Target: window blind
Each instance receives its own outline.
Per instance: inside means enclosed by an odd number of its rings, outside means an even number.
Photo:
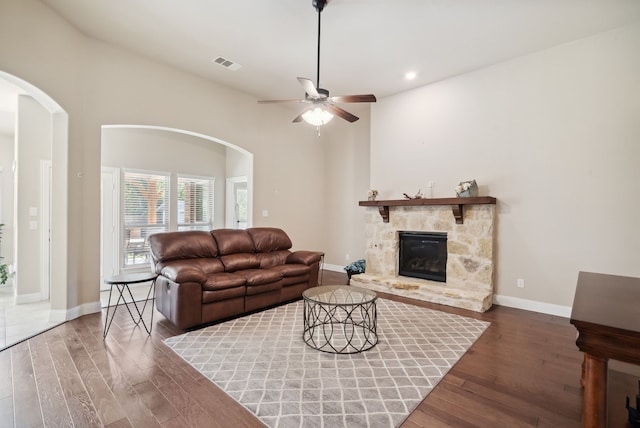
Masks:
[[[148,239],[151,234],[169,230],[169,174],[163,174],[142,172],[124,171],[123,188],[123,247],[123,267],[131,267],[149,262],[149,246]]]
[[[213,229],[214,189],[214,182],[213,178],[178,175],[177,180],[178,230],[209,230]]]

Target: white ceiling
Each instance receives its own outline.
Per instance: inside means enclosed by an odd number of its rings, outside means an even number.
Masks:
[[[383,97],[486,66],[635,22],[640,20],[640,0],[331,0],[322,14],[321,85],[335,95],[371,93]],[[232,87],[260,98],[298,98],[305,95],[295,77],[316,78],[317,13],[310,0],[135,0],[41,0],[86,35],[121,47]],[[238,71],[230,71],[211,62],[219,55],[243,65]],[[418,73],[414,81],[404,80],[404,74],[411,70]]]

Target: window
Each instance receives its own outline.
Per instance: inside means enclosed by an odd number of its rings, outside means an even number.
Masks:
[[[214,182],[212,178],[202,178],[178,175],[177,180],[177,222],[178,230],[203,230],[208,231],[213,229],[213,196]]]
[[[123,267],[131,267],[149,263],[149,248],[148,239],[151,234],[169,230],[169,175],[165,174],[142,172],[124,171],[123,190],[123,214],[124,220],[123,241]]]

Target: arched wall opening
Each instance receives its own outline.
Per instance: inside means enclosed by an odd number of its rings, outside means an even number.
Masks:
[[[180,209],[176,204],[178,200],[177,177],[209,179],[212,184],[213,214],[211,228],[230,227],[229,223],[228,196],[229,182],[235,182],[239,179],[246,183],[246,226],[252,225],[253,199],[253,154],[242,148],[218,138],[182,129],[160,126],[119,124],[102,126],[101,137],[101,219],[101,285],[106,276],[149,269],[145,258],[149,252],[142,250],[142,258],[130,260],[136,255],[129,251],[129,244],[135,241],[145,242],[145,237],[151,232],[143,230],[151,224],[142,225],[142,237],[138,227],[129,227],[125,218],[125,187],[123,182],[126,173],[166,176],[169,184],[168,209],[157,215],[157,220],[167,214],[167,219],[161,221],[170,230],[184,230],[180,222]],[[148,211],[140,221],[145,224]]]
[[[49,196],[56,195],[48,201],[40,197],[38,201],[29,200],[25,202],[25,190],[21,190],[21,186],[32,179],[28,177],[21,177],[21,169],[24,173],[28,169],[22,164],[27,156],[20,155],[20,129],[29,129],[29,124],[20,121],[29,119],[18,117],[16,123],[16,145],[15,162],[16,179],[14,199],[14,219],[13,223],[15,243],[16,282],[21,286],[20,274],[35,269],[42,276],[35,287],[31,284],[29,290],[16,296],[16,302],[27,302],[49,298],[51,305],[50,319],[55,322],[67,320],[68,248],[68,126],[68,114],[53,98],[29,82],[11,74],[0,71],[0,78],[16,86],[46,113],[47,129],[40,133],[39,138],[46,140],[46,144],[50,149],[49,161],[51,166]],[[41,230],[36,238],[37,244],[31,245],[29,257],[22,255],[21,249],[29,247],[25,241],[35,227]],[[44,230],[42,220],[45,213],[48,217],[49,230]],[[33,257],[32,250],[33,246],[38,246],[40,257]],[[47,239],[49,243],[48,248],[43,248]],[[39,264],[34,268],[33,263]]]

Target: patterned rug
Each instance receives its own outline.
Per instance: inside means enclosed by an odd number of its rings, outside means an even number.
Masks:
[[[379,342],[374,348],[359,354],[338,355],[317,351],[306,345],[302,338],[304,304],[300,301],[167,339],[165,343],[186,361],[270,427],[392,427],[400,425],[490,324],[482,321],[383,299],[377,300]]]

